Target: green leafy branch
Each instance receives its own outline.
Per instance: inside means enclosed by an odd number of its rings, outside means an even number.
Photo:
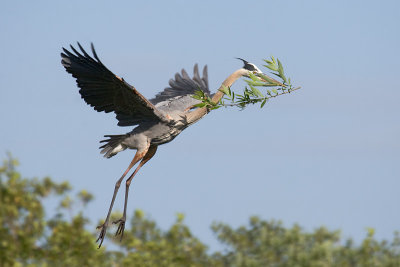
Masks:
[[[193,106],[195,107],[199,107],[200,108],[205,107],[211,110],[221,108],[219,107],[223,106],[218,103],[213,102],[210,96],[204,93],[204,91],[198,89],[192,97],[203,102],[200,103]]]
[[[255,72],[253,73],[249,72],[249,79],[245,80],[247,84],[242,94],[240,94],[233,92],[230,87],[223,86],[221,90],[226,96],[217,103],[214,103],[209,96],[200,90],[196,91],[193,97],[201,101],[202,102],[194,106],[197,107],[205,107],[211,110],[223,107],[235,106],[244,109],[247,105],[252,104],[261,103],[260,107],[262,108],[271,98],[290,93],[293,91],[300,89],[300,87],[293,87],[290,78],[285,77],[283,66],[279,59],[275,59],[272,55],[270,60],[264,60],[266,64],[264,67],[268,68],[273,75],[279,78],[279,81],[264,74]],[[265,87],[266,89],[259,89],[256,87]]]

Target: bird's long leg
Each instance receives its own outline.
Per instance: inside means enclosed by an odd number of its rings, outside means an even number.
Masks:
[[[146,150],[142,151],[137,151],[133,159],[126,170],[118,181],[116,182],[114,191],[111,203],[104,223],[103,224],[98,226],[97,229],[101,229],[101,231],[97,240],[96,241],[97,243],[100,239],[100,243],[98,248],[100,248],[102,244],[105,237],[110,215],[111,213],[118,190],[122,181],[126,175],[134,165],[142,159],[147,152],[148,148]]]
[[[129,187],[131,183],[132,180],[141,167],[151,159],[155,154],[157,150],[157,146],[150,146],[150,147],[140,163],[139,164],[131,176],[127,179],[126,184],[125,198],[123,215],[120,219],[113,222],[115,224],[119,223],[116,233],[116,235],[121,235],[120,239],[121,241],[124,233],[124,232],[126,217],[127,204],[128,200],[128,195]]]

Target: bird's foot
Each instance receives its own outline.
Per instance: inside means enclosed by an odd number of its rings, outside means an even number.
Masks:
[[[105,222],[101,225],[97,226],[96,229],[101,229],[100,233],[96,241],[96,244],[100,239],[100,243],[98,249],[100,248],[104,240],[106,233],[108,225],[108,222],[107,221]]]
[[[119,224],[118,227],[118,228],[115,235],[117,235],[115,236],[121,235],[120,240],[121,241],[123,237],[125,226],[126,219],[124,215],[123,217],[113,222],[113,224]]]

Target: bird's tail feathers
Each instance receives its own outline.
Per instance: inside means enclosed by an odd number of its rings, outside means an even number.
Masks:
[[[126,145],[123,145],[122,143],[128,135],[124,134],[125,135],[105,135],[104,137],[108,138],[109,139],[101,140],[100,143],[106,143],[99,148],[103,150],[99,153],[104,154],[104,157],[109,158],[126,149]]]

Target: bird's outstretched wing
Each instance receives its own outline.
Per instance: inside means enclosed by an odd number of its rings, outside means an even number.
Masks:
[[[169,87],[165,88],[162,92],[158,93],[155,97],[149,100],[154,105],[158,103],[178,96],[191,95],[195,93],[195,91],[200,90],[210,95],[210,93],[208,85],[208,81],[207,66],[204,67],[203,72],[203,77],[201,78],[199,74],[198,66],[199,65],[195,64],[194,69],[194,74],[193,78],[190,78],[186,71],[182,68],[181,75],[178,73],[175,74],[175,80],[170,78],[169,83]]]
[[[62,60],[61,62],[67,72],[71,73],[76,80],[82,98],[97,111],[111,112],[115,112],[119,126],[132,126],[147,121],[163,121],[167,122],[168,120],[160,111],[155,108],[153,104],[142,95],[132,86],[106,68],[98,57],[92,43],[91,47],[94,58],[87,54],[80,44],[78,43],[81,53],[76,50],[72,45],[70,46],[73,53],[63,48],[64,53],[61,53]]]

